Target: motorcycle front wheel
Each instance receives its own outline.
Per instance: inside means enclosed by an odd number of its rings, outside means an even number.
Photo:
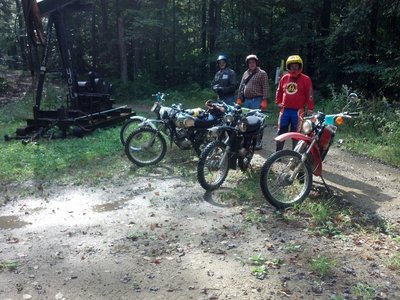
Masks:
[[[143,119],[140,119],[136,117],[135,118],[129,119],[125,122],[121,128],[120,133],[120,140],[123,146],[124,145],[125,145],[127,139],[130,134],[135,130],[139,128],[139,123],[140,125],[143,121]]]
[[[144,166],[149,165],[156,164],[163,159],[166,153],[167,147],[165,139],[157,130],[147,127],[143,127],[137,129],[130,134],[127,139],[125,145],[125,153],[129,159],[131,161],[139,166]]]
[[[309,194],[312,186],[312,173],[310,165],[301,161],[302,155],[299,153],[292,150],[282,150],[271,155],[264,164],[261,170],[260,181],[262,192],[267,201],[271,203],[274,206],[281,209],[291,207],[304,201]],[[296,169],[297,174],[294,173]]]
[[[214,141],[206,146],[206,147],[202,152],[199,159],[198,163],[197,172],[197,177],[200,184],[205,190],[210,191],[214,190],[220,187],[226,178],[229,170],[229,163],[228,156],[226,153],[226,145],[219,141]]]

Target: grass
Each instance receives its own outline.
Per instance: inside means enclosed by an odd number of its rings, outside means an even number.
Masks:
[[[80,138],[49,140],[41,139],[36,143],[31,143],[24,145],[19,141],[11,141],[4,145],[1,150],[0,161],[1,168],[0,173],[0,180],[4,182],[34,180],[58,180],[62,182],[71,180],[72,177],[79,182],[81,177],[90,182],[95,182],[100,177],[108,178],[123,169],[129,168],[130,164],[127,160],[121,159],[123,155],[122,147],[118,139],[119,127],[107,129],[99,129],[90,135]]]
[[[399,272],[400,274],[400,253],[396,253],[389,258],[387,262],[388,268],[393,271]]]
[[[268,273],[268,270],[266,266],[262,265],[263,266],[256,266],[252,269],[252,273],[256,278],[261,280],[265,278]]]
[[[267,260],[260,254],[258,254],[251,257],[251,261],[252,265],[259,266],[263,264]]]
[[[245,213],[245,221],[249,222],[255,225],[260,225],[267,222],[268,218],[269,217],[260,211],[255,209],[251,209]]]
[[[359,297],[357,299],[367,300],[371,300],[374,299],[375,293],[375,289],[369,285],[367,284],[361,283],[357,283],[357,285],[352,288],[352,293],[357,297]]]
[[[285,244],[283,248],[287,253],[301,252],[302,250],[302,245],[300,244],[295,243],[295,242],[290,241],[286,243]]]
[[[337,139],[342,139],[345,141],[342,145],[342,148],[352,152],[372,157],[380,161],[396,167],[400,167],[400,148],[396,146],[394,141],[389,143],[387,141],[391,141],[392,137],[388,134],[383,133],[381,137],[377,137],[371,133],[366,130],[354,132],[350,132],[348,128],[346,131],[338,134]],[[354,135],[358,135],[357,139],[354,138]],[[382,140],[386,141],[387,142],[382,142]]]
[[[338,89],[331,87],[331,95],[330,99],[323,99],[317,103],[315,110],[320,110],[327,114],[340,112],[346,104],[346,111],[361,112],[359,116],[353,119],[346,119],[344,125],[338,128],[335,140],[342,139],[344,142],[341,147],[355,153],[368,156],[396,167],[400,167],[400,149],[398,146],[400,142],[400,111],[399,107],[392,107],[383,100],[379,102],[374,102],[364,98],[360,94],[358,101],[349,103],[346,96],[351,92],[347,86],[343,86]]]
[[[313,272],[317,275],[321,277],[324,277],[331,274],[333,270],[333,269],[336,265],[336,260],[330,260],[324,256],[318,256],[310,260],[310,267]]]
[[[16,269],[18,265],[18,262],[13,260],[3,260],[5,261],[0,261],[0,271],[5,270],[12,271]]]

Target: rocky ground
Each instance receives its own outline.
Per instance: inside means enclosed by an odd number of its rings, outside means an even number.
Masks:
[[[399,239],[387,234],[362,229],[332,238],[317,235],[301,222],[285,219],[272,207],[264,202],[261,193],[250,201],[237,202],[223,197],[231,188],[228,184],[215,193],[207,193],[194,181],[177,175],[169,164],[164,162],[144,176],[125,176],[94,186],[69,186],[40,182],[28,182],[23,185],[2,185],[0,196],[6,203],[0,207],[0,299],[17,299],[400,299],[399,270],[389,267],[388,259],[399,252]],[[335,148],[329,153],[325,166],[325,177],[339,200],[364,213],[366,217],[379,215],[387,219],[393,231],[400,224],[399,209],[400,171],[362,157],[355,156]],[[264,149],[257,154],[253,162],[254,169],[253,176],[258,176],[257,170],[272,150],[273,128],[264,137]],[[330,272],[323,277],[311,267],[311,260],[325,256]],[[189,175],[195,172],[195,161],[176,162],[186,164]],[[131,172],[135,174],[136,167],[132,166]]]

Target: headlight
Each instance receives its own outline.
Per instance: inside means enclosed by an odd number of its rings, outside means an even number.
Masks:
[[[306,120],[303,124],[302,129],[304,133],[305,134],[309,134],[313,129],[313,124],[310,120]]]
[[[238,125],[239,130],[242,132],[246,132],[247,128],[247,122],[246,120],[242,120]]]
[[[231,123],[235,120],[234,119],[233,115],[229,114],[226,114],[224,117],[226,123]]]

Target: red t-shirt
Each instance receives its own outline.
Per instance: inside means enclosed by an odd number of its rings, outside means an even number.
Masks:
[[[307,106],[308,110],[314,110],[314,95],[311,78],[301,72],[298,77],[292,77],[291,78],[289,74],[285,74],[280,80],[278,88],[276,92],[276,104],[282,104],[283,108],[299,109],[303,108]]]

